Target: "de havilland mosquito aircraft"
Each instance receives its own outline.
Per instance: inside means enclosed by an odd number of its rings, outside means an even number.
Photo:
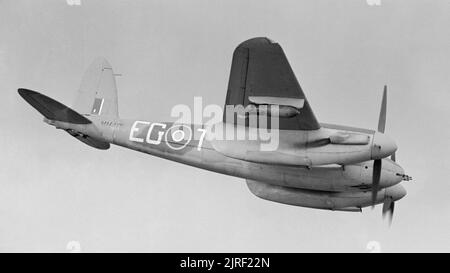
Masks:
[[[119,117],[117,91],[114,73],[110,64],[103,58],[97,59],[87,70],[82,80],[77,99],[71,108],[43,94],[27,89],[18,89],[19,94],[44,116],[45,122],[67,132],[74,137],[92,147],[104,150],[113,144],[192,166],[245,179],[251,193],[263,199],[280,203],[303,207],[341,211],[360,211],[365,207],[383,204],[383,216],[387,214],[392,218],[395,202],[405,196],[406,192],[400,183],[411,179],[395,161],[396,143],[385,134],[387,94],[386,85],[384,89],[377,131],[331,124],[319,123],[294,74],[280,45],[267,38],[254,38],[243,42],[234,51],[225,104],[227,109],[231,106],[241,106],[245,114],[234,113],[230,116],[226,109],[215,126],[230,127],[244,134],[255,128],[277,133],[278,145],[273,149],[261,149],[262,139],[257,137],[240,139],[229,138],[225,139],[206,137],[208,131],[204,125],[157,122],[139,119],[124,119]],[[251,116],[270,115],[270,122],[265,125],[249,122]],[[275,116],[276,126],[271,125]]]

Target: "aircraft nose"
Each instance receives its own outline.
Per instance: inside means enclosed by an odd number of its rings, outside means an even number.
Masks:
[[[379,159],[387,157],[394,153],[397,149],[397,146],[394,140],[391,139],[391,138],[384,134],[379,132],[376,132],[373,138],[372,155],[371,154],[372,159]]]
[[[395,185],[386,189],[386,194],[385,192],[386,197],[390,197],[391,198],[395,201],[399,200],[405,196],[406,196],[407,193],[405,189],[402,185],[398,184]]]

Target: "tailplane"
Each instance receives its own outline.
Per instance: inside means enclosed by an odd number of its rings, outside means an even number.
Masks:
[[[70,108],[63,104],[49,97],[34,91],[26,89],[19,89],[18,92],[24,99],[45,117],[44,121],[49,124],[64,130],[79,140],[88,145],[100,149],[108,149],[111,145],[103,139],[102,133],[92,122],[89,117],[97,115],[114,119],[118,119],[118,104],[117,89],[113,71],[111,66],[105,58],[97,58],[89,67],[83,76],[76,100],[72,108]]]
[[[26,101],[43,115],[46,119],[57,121],[75,124],[88,124],[92,123],[90,120],[70,108],[59,102],[49,97],[34,91],[26,89],[21,88],[17,90],[21,97]]]
[[[102,140],[101,135],[97,128],[88,118],[59,102],[49,97],[37,92],[31,90],[20,88],[18,92],[22,98],[26,101],[45,117],[44,121],[49,124],[54,126],[59,129],[63,129],[71,135],[86,144],[92,147],[104,150],[109,148],[110,144]]]

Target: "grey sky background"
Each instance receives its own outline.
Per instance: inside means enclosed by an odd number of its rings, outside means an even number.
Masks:
[[[365,252],[368,241],[379,241],[382,251],[450,251],[450,185],[448,179],[449,158],[450,40],[450,1],[381,0],[381,6],[369,6],[365,0],[265,1],[97,1],[81,0],[81,6],[68,6],[65,0],[43,1],[2,1],[0,5],[0,99],[2,131],[0,138],[0,251],[67,251],[66,244],[74,240],[80,242],[82,251],[215,252],[271,252],[346,251]],[[114,146],[108,151],[95,150],[42,122],[42,116],[17,95],[17,88],[24,87],[41,92],[69,105],[73,102],[84,70],[96,56],[105,56],[116,72],[124,75],[116,80],[119,91],[119,109],[121,117],[143,117],[152,121],[171,120],[170,109],[176,104],[193,105],[193,96],[202,96],[205,103],[224,104],[233,49],[241,42],[255,36],[266,36],[281,43],[319,121],[376,129],[383,85],[389,85],[387,131],[398,143],[397,160],[415,180],[403,183],[409,194],[397,203],[394,221],[391,228],[381,218],[381,207],[364,209],[363,213],[331,212],[283,205],[258,199],[247,190],[244,180],[205,171]]]

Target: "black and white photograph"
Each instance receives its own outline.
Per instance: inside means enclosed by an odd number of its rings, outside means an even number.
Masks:
[[[0,253],[184,253],[169,266],[178,270],[239,272],[246,270],[272,272],[277,262],[268,254],[317,253],[450,253],[450,187],[447,170],[450,165],[450,65],[450,0],[26,0],[0,0],[0,120]],[[210,258],[213,253],[223,253],[220,257]]]

